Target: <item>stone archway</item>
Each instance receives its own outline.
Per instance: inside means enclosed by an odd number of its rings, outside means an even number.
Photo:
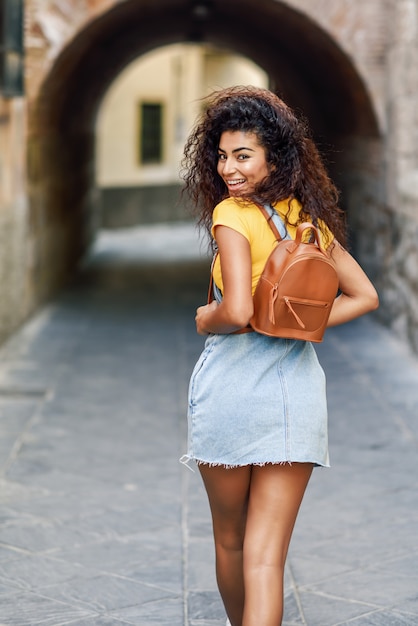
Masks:
[[[82,29],[60,54],[43,84],[30,120],[29,159],[29,187],[34,227],[38,228],[36,276],[41,297],[59,285],[89,245],[94,228],[94,189],[93,178],[95,117],[104,92],[123,67],[136,57],[158,46],[183,41],[207,41],[222,48],[231,49],[250,58],[270,74],[273,88],[293,106],[308,117],[319,145],[328,151],[331,170],[343,192],[343,203],[353,224],[361,224],[363,212],[358,210],[367,199],[368,213],[374,213],[379,202],[380,176],[379,132],[375,114],[366,88],[351,62],[331,38],[308,17],[275,0],[160,0],[156,3],[145,0],[128,0],[115,6]],[[372,276],[375,256],[367,240],[357,242],[358,255]]]

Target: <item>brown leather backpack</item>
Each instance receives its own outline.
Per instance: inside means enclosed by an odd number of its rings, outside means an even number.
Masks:
[[[338,278],[334,263],[327,252],[322,248],[318,228],[307,222],[298,225],[295,240],[283,239],[265,207],[258,205],[279,242],[268,258],[253,297],[254,307],[254,314],[250,322],[251,327],[259,333],[276,337],[288,338],[318,342],[322,341],[331,309],[338,290]],[[309,229],[314,234],[314,241],[305,243],[302,236]]]

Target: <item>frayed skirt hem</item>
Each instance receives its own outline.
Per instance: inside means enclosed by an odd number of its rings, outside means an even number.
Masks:
[[[192,461],[197,465],[204,465],[210,467],[222,467],[225,469],[232,469],[241,467],[252,466],[263,467],[269,465],[279,465],[284,466],[286,465],[291,466],[297,463],[312,463],[316,467],[321,467],[328,468],[331,466],[327,463],[318,463],[317,461],[307,460],[287,460],[265,461],[262,462],[258,461],[254,461],[242,463],[235,463],[231,464],[223,462],[213,462],[196,458],[186,454],[179,459],[180,462],[193,472],[193,468],[189,465]]]

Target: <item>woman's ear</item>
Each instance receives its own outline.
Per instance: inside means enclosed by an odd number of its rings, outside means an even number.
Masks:
[[[275,162],[273,154],[269,151],[266,150],[266,159],[268,168],[270,172],[272,172],[276,171],[277,167],[277,166]]]

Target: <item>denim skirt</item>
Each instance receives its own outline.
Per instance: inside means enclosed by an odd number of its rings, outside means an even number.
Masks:
[[[229,467],[300,462],[310,462],[316,465],[329,466],[325,377],[312,344],[304,341],[268,337],[255,332],[242,334],[211,335],[207,338],[203,351],[194,368],[190,381],[188,399],[188,450],[180,461],[187,463],[192,460],[199,463]]]

